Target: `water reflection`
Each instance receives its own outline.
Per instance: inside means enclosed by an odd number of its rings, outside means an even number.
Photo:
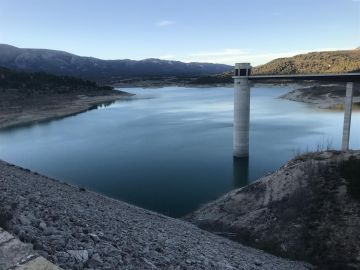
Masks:
[[[249,159],[248,157],[240,158],[235,158],[234,156],[233,161],[233,187],[235,188],[239,188],[244,186],[248,184],[249,182]]]
[[[40,173],[84,187],[130,203],[176,217],[180,217],[231,190],[245,185],[278,168],[294,156],[294,148],[300,151],[315,150],[319,140],[332,142],[332,147],[339,149],[342,135],[343,113],[318,110],[304,104],[276,98],[292,89],[288,87],[276,87],[258,86],[251,89],[250,159],[232,159],[233,88],[198,88],[122,89],[137,95],[104,107],[54,121],[46,122],[0,131],[0,158]],[[355,134],[360,134],[360,113],[353,112],[350,148],[360,148],[360,142]]]

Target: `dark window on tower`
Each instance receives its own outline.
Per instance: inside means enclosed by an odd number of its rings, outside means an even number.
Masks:
[[[246,76],[246,69],[240,69],[240,76]]]
[[[235,76],[239,76],[239,70],[237,69],[235,69]]]

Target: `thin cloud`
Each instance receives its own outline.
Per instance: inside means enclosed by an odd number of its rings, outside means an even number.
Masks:
[[[164,60],[174,59],[176,57],[173,55],[164,55],[157,58]]]
[[[190,56],[210,57],[213,56],[220,56],[237,55],[241,55],[246,54],[248,53],[239,49],[224,49],[220,51],[203,52],[199,52],[190,54]]]
[[[157,22],[154,24],[158,27],[162,27],[169,26],[174,24],[174,22],[170,20],[162,20]]]
[[[206,62],[227,64],[232,65],[238,62],[250,62],[254,66],[260,65],[270,61],[277,58],[288,57],[296,55],[310,52],[315,51],[329,51],[345,49],[346,48],[319,48],[307,50],[298,50],[278,52],[270,52],[262,51],[264,52],[247,51],[239,49],[224,49],[219,51],[199,52],[191,53],[187,55],[180,56],[177,58],[181,61],[188,62]]]

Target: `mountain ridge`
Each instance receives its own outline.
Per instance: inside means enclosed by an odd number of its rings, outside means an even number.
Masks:
[[[197,62],[186,63],[178,61],[166,60],[151,58],[140,60],[131,60],[127,59],[113,60],[106,60],[85,56],[80,56],[59,50],[20,48],[5,44],[0,44],[0,66],[16,70],[21,70],[31,72],[45,72],[57,75],[69,75],[79,77],[84,79],[101,80],[110,80],[115,78],[119,78],[141,76],[172,76],[197,75],[216,74],[231,70],[232,67],[224,64],[201,63]]]

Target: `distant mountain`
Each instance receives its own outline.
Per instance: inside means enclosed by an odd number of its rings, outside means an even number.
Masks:
[[[39,71],[46,72],[58,75],[69,75],[87,79],[100,80],[111,80],[116,78],[148,76],[179,76],[200,75],[221,73],[231,70],[231,66],[221,64],[199,63],[186,63],[178,61],[172,61],[156,59],[147,59],[138,61],[125,59],[126,60],[103,60],[91,57],[84,57],[57,50],[37,49],[24,49],[4,44],[0,44],[0,65],[12,69],[28,71]]]
[[[292,57],[276,59],[268,63],[254,68],[253,70],[253,74],[300,74],[323,73],[353,72],[359,70],[360,70],[360,49],[355,49],[353,50],[334,51],[314,52],[297,55]]]

